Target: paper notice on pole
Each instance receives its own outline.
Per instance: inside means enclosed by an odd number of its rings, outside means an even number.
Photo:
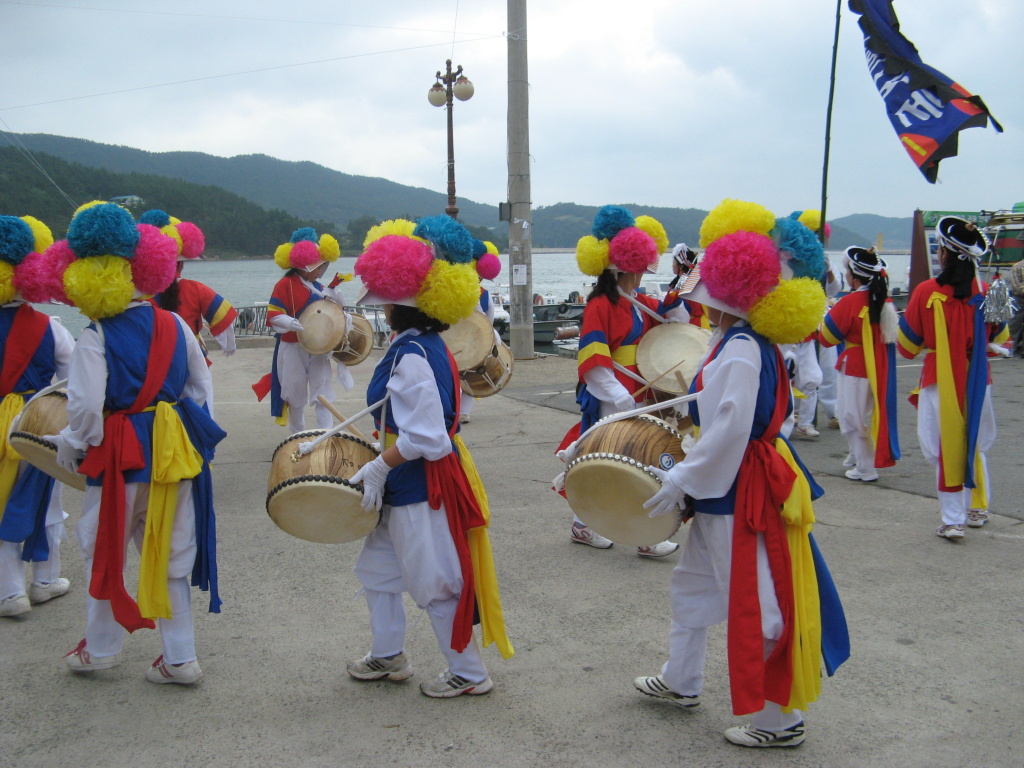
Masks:
[[[528,276],[527,265],[513,265],[512,274],[512,284],[523,286],[527,285],[527,278]]]

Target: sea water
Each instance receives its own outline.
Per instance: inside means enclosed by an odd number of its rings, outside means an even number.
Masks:
[[[182,276],[206,284],[238,308],[267,302],[274,286],[284,273],[273,260],[213,260],[186,263]],[[573,252],[536,254],[532,255],[532,290],[534,294],[551,296],[558,302],[566,301],[571,293],[576,292],[586,296],[595,280],[579,272]],[[908,283],[909,255],[883,255],[887,262],[891,288],[898,287],[905,291]],[[38,307],[49,314],[57,314],[76,337],[89,321],[75,309],[64,306],[50,305]],[[644,285],[668,282],[672,278],[670,257],[662,255],[657,272],[644,279]],[[341,257],[327,269],[323,282],[328,283],[336,273],[347,274],[353,271],[355,257]],[[510,279],[507,255],[502,255],[502,272],[494,282],[485,281],[484,285],[499,290],[507,296]],[[350,282],[342,283],[340,289],[348,302],[355,302],[362,284],[357,278]],[[841,264],[842,252],[829,252],[833,265]]]

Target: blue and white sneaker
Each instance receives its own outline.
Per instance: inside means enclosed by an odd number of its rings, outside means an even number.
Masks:
[[[763,747],[796,747],[801,745],[805,739],[804,723],[802,721],[793,727],[780,731],[769,731],[756,728],[750,724],[730,728],[725,731],[725,738],[731,743],[739,746],[756,748]]]
[[[679,694],[668,687],[661,675],[638,677],[634,679],[634,685],[640,692],[653,697],[665,699],[680,707],[691,708],[700,706],[700,694],[687,696]]]

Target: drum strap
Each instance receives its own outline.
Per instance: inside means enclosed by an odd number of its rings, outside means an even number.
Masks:
[[[48,315],[35,311],[29,304],[21,304],[16,313],[7,337],[5,341],[2,366],[0,370],[0,397],[12,393],[19,380],[26,370],[43,339],[50,322]]]

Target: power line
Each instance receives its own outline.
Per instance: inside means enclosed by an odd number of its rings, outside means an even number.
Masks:
[[[54,186],[61,195],[70,205],[73,210],[77,208],[78,204],[65,192],[49,174],[42,165],[23,144],[18,136],[12,132],[9,125],[0,116],[0,121],[5,127],[7,131],[0,131],[16,150],[38,171]]]

